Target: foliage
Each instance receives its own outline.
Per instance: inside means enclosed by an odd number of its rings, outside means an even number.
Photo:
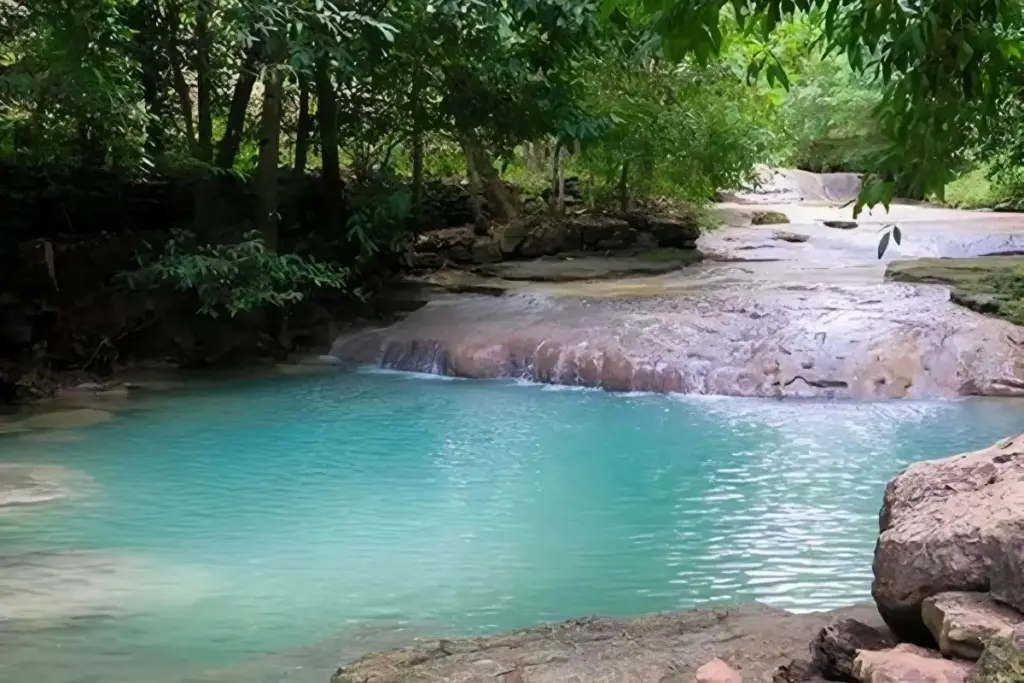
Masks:
[[[941,191],[961,154],[983,134],[1005,98],[1005,73],[1022,58],[1020,3],[972,0],[907,4],[869,0],[608,0],[606,6],[649,12],[667,54],[678,59],[689,54],[706,63],[726,45],[728,6],[738,27],[768,39],[781,22],[803,13],[819,13],[822,23],[822,42],[829,53],[843,54],[853,69],[877,79],[884,89],[878,112],[888,143],[875,174],[879,180],[866,182],[858,205],[887,203],[897,185],[923,196],[929,191]],[[752,63],[749,72],[753,78],[764,72],[769,81],[787,83],[786,75],[777,57],[769,51]]]
[[[125,274],[132,287],[169,286],[182,291],[194,292],[200,301],[199,312],[214,317],[224,314],[231,316],[267,306],[280,307],[301,301],[312,289],[319,288],[343,289],[349,284],[350,271],[295,254],[279,254],[268,249],[257,231],[248,232],[239,243],[207,245],[197,243],[195,234],[177,230],[159,251],[150,247],[139,259],[139,269]]]
[[[998,274],[993,278],[992,285],[999,300],[1000,314],[1010,321],[1020,325],[1024,325],[1024,267],[1018,267]],[[1024,666],[1024,659],[1018,663]]]

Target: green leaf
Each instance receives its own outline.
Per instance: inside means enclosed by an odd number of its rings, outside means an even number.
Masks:
[[[890,238],[890,233],[887,232],[883,235],[878,244],[877,255],[878,259],[883,258],[888,246]]]

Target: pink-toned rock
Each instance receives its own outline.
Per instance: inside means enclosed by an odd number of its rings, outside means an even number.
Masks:
[[[950,592],[930,597],[924,601],[922,609],[923,620],[938,644],[941,651],[945,656],[976,660],[982,655],[987,641],[992,637],[1013,638],[1015,626],[1024,628],[1024,615],[1007,606],[997,603],[986,593]]]
[[[853,676],[862,683],[966,683],[973,670],[972,666],[965,662],[943,659],[939,653],[909,644],[901,644],[892,649],[881,651],[862,650],[854,661]]]
[[[989,592],[998,600],[1013,602],[1014,586],[1024,585],[1024,569],[1011,560],[1024,546],[1024,434],[1002,441],[989,448],[940,460],[916,463],[890,481],[886,488],[880,518],[880,534],[874,556],[872,593],[881,614],[893,631],[903,640],[927,642],[932,638],[922,619],[922,605],[926,598],[951,591]]]
[[[720,659],[716,659],[709,662],[698,669],[696,673],[696,683],[742,683],[741,676],[737,671]]]

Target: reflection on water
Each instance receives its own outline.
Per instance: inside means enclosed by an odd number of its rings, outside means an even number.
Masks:
[[[12,436],[0,440],[0,463],[31,462],[81,472],[86,494],[0,516],[0,681],[135,683],[325,681],[338,660],[424,636],[505,629],[590,613],[631,614],[718,602],[760,600],[799,611],[866,601],[883,482],[911,461],[984,446],[1021,428],[1024,405],[1005,402],[912,403],[838,403],[759,401],[557,391],[514,383],[416,381],[405,374],[337,374],[236,383],[123,414],[112,422],[76,431],[74,442]]]

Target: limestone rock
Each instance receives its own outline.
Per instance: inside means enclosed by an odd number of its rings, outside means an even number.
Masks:
[[[990,588],[992,596],[1001,602],[1011,606],[1019,612],[1024,613],[1024,543],[1011,543],[1004,546],[1001,553],[997,554],[993,559],[990,571]]]
[[[740,674],[726,663],[720,659],[715,659],[702,666],[697,670],[695,678],[696,683],[743,683]]]
[[[719,659],[741,672],[746,683],[767,683],[781,660],[790,661],[806,650],[806,644],[817,630],[836,618],[837,614],[793,614],[763,605],[744,605],[716,610],[698,610],[645,616],[633,619],[584,618],[502,634],[445,641],[421,641],[412,647],[369,655],[340,668],[331,679],[333,683],[493,683],[505,676],[521,675],[523,683],[657,683],[693,683],[699,669],[713,659]],[[870,620],[873,609],[850,608],[839,613]]]
[[[826,220],[822,222],[825,226],[837,229],[846,230],[854,229],[858,227],[858,223],[854,221],[834,220]]]
[[[881,651],[862,650],[854,661],[853,673],[856,679],[862,683],[966,683],[972,671],[972,667],[968,663],[943,659],[938,653],[911,644],[901,644],[892,649]]]
[[[930,597],[923,602],[922,619],[938,644],[941,652],[948,657],[976,660],[981,656],[987,641],[993,637],[1011,638],[1017,625],[1024,625],[1024,616],[1012,609],[996,603],[987,593],[949,592]]]
[[[853,619],[845,619],[834,623],[822,629],[811,643],[810,648],[814,666],[828,678],[834,680],[849,680],[853,678],[854,661],[859,650],[882,650],[890,648],[896,644],[891,637],[873,627]]]
[[[794,233],[786,231],[777,230],[773,232],[772,239],[778,241],[783,241],[793,243],[801,243],[806,242],[810,239],[809,235],[798,233]]]
[[[890,481],[886,488],[880,518],[880,536],[875,549],[872,593],[883,617],[897,635],[906,640],[927,641],[931,638],[922,620],[921,605],[928,597],[951,591],[988,592],[993,574],[997,577],[995,597],[1014,600],[1024,579],[1020,570],[1019,549],[1024,547],[1024,433],[986,449],[941,460],[916,463]]]

